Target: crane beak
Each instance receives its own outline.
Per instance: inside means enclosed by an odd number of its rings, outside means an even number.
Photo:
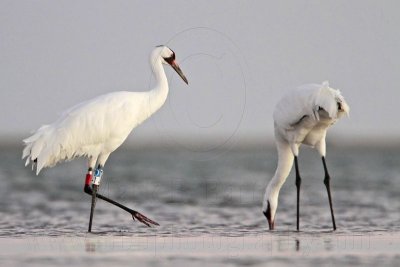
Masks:
[[[268,209],[266,212],[263,212],[264,215],[267,219],[269,227],[269,230],[274,230],[274,220],[272,220]]]
[[[269,228],[269,230],[274,230],[274,219],[272,219],[271,212],[270,204],[268,200],[268,205],[266,211],[263,211],[264,216],[266,217],[268,222]]]
[[[274,221],[268,220],[269,228],[270,230],[274,230]]]
[[[174,61],[173,60],[170,64],[171,66],[178,74],[186,84],[188,84],[188,80],[187,79],[180,68],[178,64]]]

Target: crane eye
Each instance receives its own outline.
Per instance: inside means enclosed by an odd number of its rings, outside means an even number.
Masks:
[[[171,65],[172,63],[175,59],[175,53],[173,52],[171,56],[167,58],[164,58],[164,59],[167,63]]]

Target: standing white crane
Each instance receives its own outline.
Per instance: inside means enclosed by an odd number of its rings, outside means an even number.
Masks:
[[[132,130],[156,112],[165,103],[169,90],[168,81],[162,64],[169,64],[188,85],[188,81],[175,60],[175,53],[169,48],[165,46],[158,46],[152,52],[150,56],[151,67],[156,80],[156,86],[152,90],[144,92],[133,92],[123,91],[109,93],[79,104],[69,109],[54,123],[40,127],[32,136],[24,140],[25,146],[22,157],[27,157],[26,166],[32,161],[32,168],[36,167],[36,175],[45,167],[51,167],[62,161],[72,160],[73,158],[83,156],[88,158],[88,170],[85,181],[84,192],[93,196],[92,200],[88,231],[91,232],[93,216],[96,201],[96,197],[104,200],[123,209],[131,214],[134,220],[136,219],[148,226],[158,224],[135,210],[130,209],[111,199],[97,193],[103,172],[103,168],[110,154],[123,143]]]
[[[315,148],[321,156],[325,174],[324,183],[327,190],[332,220],[334,230],[336,230],[330,187],[330,176],[328,172],[325,160],[326,152],[326,144],[325,139],[328,128],[344,115],[349,115],[349,107],[339,91],[329,87],[327,80],[321,84],[311,84],[302,86],[295,90],[290,92],[279,101],[274,111],[273,117],[274,119],[275,137],[278,154],[278,164],[275,174],[267,186],[264,197],[262,210],[268,221],[270,231],[274,229],[275,216],[278,205],[278,198],[280,189],[288,176],[292,167],[294,158],[295,164],[297,195],[297,230],[299,230],[299,208],[301,179],[297,160],[301,143]]]

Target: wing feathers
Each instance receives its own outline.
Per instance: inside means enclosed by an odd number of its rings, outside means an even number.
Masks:
[[[308,116],[318,121],[320,120],[320,109],[324,109],[328,114],[331,119],[337,119],[339,115],[344,113],[339,111],[339,107],[338,103],[340,103],[341,109],[347,115],[349,111],[349,108],[343,97],[340,93],[340,91],[329,87],[328,81],[321,84],[310,84],[302,86],[295,90],[290,92],[279,101],[274,111],[273,117],[276,124],[287,129],[293,128],[291,127],[299,121],[299,119]]]
[[[36,159],[36,173],[38,174],[42,168],[51,167],[62,161],[70,160],[79,156],[86,156],[96,158],[102,153],[110,153],[119,147],[137,123],[139,115],[139,104],[145,100],[147,95],[142,93],[116,92],[101,96],[75,106],[66,111],[57,121],[50,125],[45,125],[40,128],[31,136],[24,140],[25,148],[23,149],[22,158],[27,158],[26,164],[33,163]],[[131,108],[128,110],[121,108],[125,105]]]

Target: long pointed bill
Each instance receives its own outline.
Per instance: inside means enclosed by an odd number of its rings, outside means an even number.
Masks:
[[[171,66],[178,74],[183,80],[186,84],[188,84],[188,80],[187,79],[180,68],[178,64],[174,61],[173,60],[171,64],[170,64]]]
[[[264,216],[266,217],[268,222],[269,228],[269,230],[274,230],[274,220],[271,219],[270,205],[268,201],[268,207],[266,211],[263,211]]]
[[[269,230],[274,230],[274,221],[268,220],[269,228]]]

